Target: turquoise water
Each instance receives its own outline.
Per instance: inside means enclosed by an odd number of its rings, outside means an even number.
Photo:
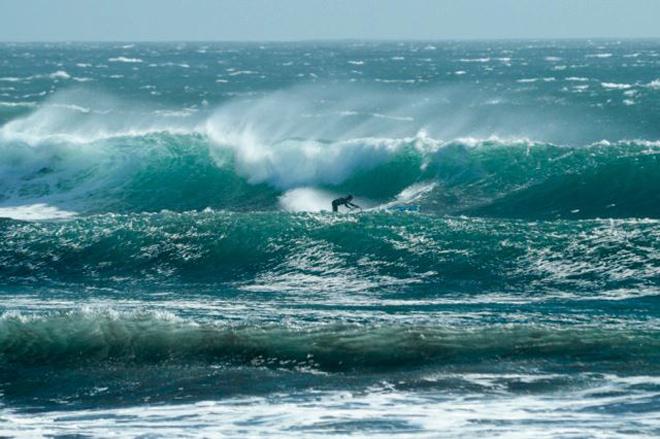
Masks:
[[[76,435],[103,437],[251,436],[302,437],[325,435],[452,437],[653,437],[660,434],[660,75],[660,41],[374,42],[247,44],[2,44],[0,52],[0,435]],[[331,214],[331,199],[352,192],[363,210]]]

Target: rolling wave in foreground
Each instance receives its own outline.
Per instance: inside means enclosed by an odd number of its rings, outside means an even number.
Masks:
[[[0,304],[0,435],[164,436],[422,436],[653,437],[659,435],[660,391],[660,132],[656,41],[600,42],[589,42],[224,44],[46,45],[0,45]],[[332,198],[352,192],[363,210],[337,214],[329,212]]]

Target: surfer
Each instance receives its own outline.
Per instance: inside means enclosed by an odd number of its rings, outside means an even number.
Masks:
[[[351,202],[353,198],[353,196],[349,194],[348,196],[344,197],[338,198],[332,201],[332,208],[333,212],[338,212],[338,207],[342,205],[343,205],[352,210],[354,208],[360,208],[361,210],[361,207]]]

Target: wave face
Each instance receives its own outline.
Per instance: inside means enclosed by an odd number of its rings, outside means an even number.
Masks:
[[[223,326],[190,322],[165,314],[128,314],[89,311],[33,318],[19,315],[4,315],[0,321],[0,368],[36,367],[48,362],[51,367],[85,366],[116,362],[147,364],[170,362],[250,365],[280,368],[308,368],[335,372],[357,370],[382,370],[459,365],[475,366],[495,360],[502,361],[531,362],[540,360],[560,365],[573,361],[596,362],[605,368],[619,369],[634,364],[638,368],[656,372],[660,339],[656,334],[643,335],[636,332],[600,328],[578,327],[570,329],[520,326],[507,327],[457,328],[406,325],[382,327],[347,325],[297,329],[278,326]]]
[[[657,41],[596,41],[324,43],[0,44],[0,437],[198,437],[295,436],[408,437],[657,437],[660,406],[660,102]],[[360,210],[330,213],[332,199],[352,193]]]

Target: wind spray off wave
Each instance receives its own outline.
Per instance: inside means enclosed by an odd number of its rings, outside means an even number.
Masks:
[[[400,194],[420,185],[432,188],[414,202],[435,213],[494,215],[521,218],[584,217],[658,217],[658,194],[653,185],[660,180],[659,143],[641,140],[603,141],[585,145],[561,145],[531,140],[499,137],[443,139],[432,137],[423,126],[415,125],[407,137],[401,127],[393,129],[372,116],[362,116],[357,120],[328,108],[323,123],[308,114],[313,104],[290,104],[281,92],[255,101],[230,102],[217,109],[174,121],[144,108],[138,110],[126,103],[108,99],[98,108],[83,112],[57,102],[87,98],[85,93],[65,94],[24,117],[5,124],[0,130],[0,171],[4,176],[0,190],[5,205],[49,203],[84,212],[186,210],[209,207],[240,211],[254,209],[321,210],[321,204],[304,202],[305,190],[312,190],[320,201],[350,191],[359,193],[369,205],[392,205]],[[350,104],[341,100],[332,107],[343,107]]]

